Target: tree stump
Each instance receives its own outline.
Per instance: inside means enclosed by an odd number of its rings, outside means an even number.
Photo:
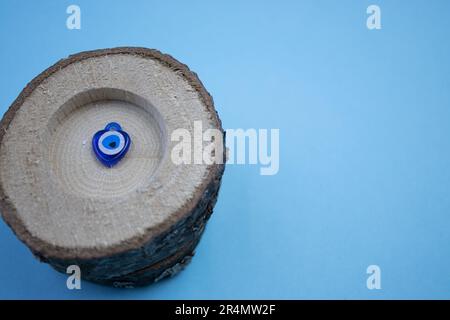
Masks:
[[[78,53],[58,62],[31,81],[12,104],[0,123],[0,207],[3,218],[20,240],[28,246],[36,257],[64,273],[69,265],[79,265],[83,279],[118,287],[131,287],[145,285],[176,273],[189,262],[199,241],[216,201],[224,168],[224,154],[215,154],[216,160],[213,164],[175,164],[171,159],[171,132],[179,128],[193,132],[193,121],[201,121],[203,128],[223,130],[211,97],[195,74],[175,59],[158,51],[144,48],[115,48]],[[130,135],[131,143],[123,159],[110,168],[97,160],[92,148],[93,135],[108,124],[117,122]]]

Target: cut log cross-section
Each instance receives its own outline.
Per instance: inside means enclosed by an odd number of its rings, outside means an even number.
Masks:
[[[204,130],[215,129],[224,133],[211,98],[196,75],[185,66],[171,57],[154,50],[142,48],[113,48],[79,53],[62,60],[43,72],[28,84],[3,117],[0,130],[0,210],[5,221],[38,258],[64,273],[69,265],[79,265],[83,279],[124,288],[145,285],[174,274],[188,263],[199,240],[216,201],[224,168],[224,154],[215,154],[215,163],[176,164],[171,157],[171,149],[175,143],[169,135],[179,127],[194,132],[194,121],[200,121]],[[92,144],[94,134],[111,123],[118,123],[131,142],[122,159],[110,167],[98,160]],[[117,147],[124,141],[119,134],[117,141],[109,137],[110,146]]]

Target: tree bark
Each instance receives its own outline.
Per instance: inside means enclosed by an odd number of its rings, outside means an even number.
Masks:
[[[99,108],[100,115],[104,116],[101,110],[116,110],[126,120],[133,117],[145,124],[140,135],[146,135],[146,125],[139,112],[156,112],[147,117],[172,131],[178,122],[175,118],[180,115],[179,124],[203,117],[209,126],[222,132],[224,146],[225,136],[211,97],[195,74],[174,58],[151,49],[126,47],[82,52],[62,60],[46,70],[28,84],[5,114],[0,124],[0,207],[3,218],[20,240],[26,244],[37,258],[64,274],[69,265],[79,265],[83,279],[97,283],[119,287],[132,287],[146,285],[177,273],[188,264],[201,237],[216,202],[225,166],[225,153],[216,155],[220,161],[211,165],[182,167],[176,177],[164,179],[163,173],[171,174],[178,169],[163,156],[164,141],[154,142],[155,158],[162,163],[153,166],[155,171],[126,190],[119,189],[120,194],[95,194],[82,183],[74,189],[65,189],[65,183],[70,187],[76,183],[68,180],[85,178],[68,176],[60,168],[67,165],[60,162],[59,141],[65,137],[60,132],[68,117],[82,108]],[[97,165],[83,142],[73,147],[84,155],[86,161],[93,169]],[[126,108],[120,109],[120,104],[97,107],[97,100],[108,101],[123,97],[128,99]],[[142,148],[136,135],[136,149],[129,151],[128,161],[151,161],[136,154]],[[153,180],[171,182],[181,190],[172,190],[164,185],[145,184]],[[86,129],[77,134],[91,133],[94,129],[86,118]],[[113,171],[98,167],[99,171],[106,172],[108,178],[115,179]],[[128,107],[129,101],[136,104],[138,113],[130,113],[134,106]],[[73,82],[80,83],[81,89],[68,89]],[[79,166],[79,170],[88,170],[72,159],[70,165]],[[123,211],[123,215],[113,216],[111,207],[118,212]],[[201,183],[189,184],[191,174],[193,183],[202,177]],[[137,213],[129,218],[127,214],[135,209]],[[68,151],[67,162],[75,156]],[[185,202],[176,205],[172,202],[180,199]],[[130,193],[129,203],[123,199]],[[74,119],[83,113],[75,113]],[[164,204],[165,196],[170,202]],[[132,175],[132,166],[127,172]],[[140,230],[141,219],[144,231]],[[168,112],[173,108],[172,117]],[[146,104],[150,100],[154,105]]]

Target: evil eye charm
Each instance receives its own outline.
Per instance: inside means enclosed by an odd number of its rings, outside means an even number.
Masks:
[[[98,160],[107,167],[111,167],[118,163],[125,155],[130,147],[131,141],[130,137],[126,132],[122,130],[121,126],[115,122],[111,122],[106,125],[105,129],[99,131],[95,133],[92,139],[92,146],[95,154]]]

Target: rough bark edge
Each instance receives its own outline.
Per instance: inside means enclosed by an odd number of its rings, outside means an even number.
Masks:
[[[5,193],[0,180],[0,209],[3,218],[19,239],[27,245],[35,255],[44,260],[52,259],[77,260],[85,260],[108,257],[122,254],[134,249],[144,247],[146,243],[151,243],[153,238],[169,233],[174,221],[179,220],[193,212],[199,201],[206,190],[210,181],[222,176],[224,164],[210,166],[208,176],[197,189],[192,200],[187,203],[165,221],[157,226],[150,228],[141,236],[134,237],[116,245],[104,248],[66,248],[49,243],[32,235],[27,229],[16,213],[16,209]],[[49,76],[73,63],[95,57],[116,54],[133,54],[156,60],[184,77],[188,82],[198,93],[201,100],[207,108],[216,124],[217,128],[223,132],[221,122],[214,107],[213,99],[204,87],[197,75],[186,66],[167,54],[163,54],[157,50],[139,47],[117,47],[119,48],[102,49],[77,53],[59,61],[34,78],[22,91],[6,112],[0,122],[0,149],[5,134],[16,113],[20,108],[27,97]]]
[[[200,240],[217,199],[222,177],[218,175],[209,185],[198,204],[191,214],[183,219],[168,232],[140,248],[106,258],[101,258],[86,260],[45,259],[53,268],[60,272],[65,273],[69,265],[79,265],[83,279],[105,285],[124,288],[129,288],[147,285],[178,273],[189,263],[194,254],[194,250]]]

